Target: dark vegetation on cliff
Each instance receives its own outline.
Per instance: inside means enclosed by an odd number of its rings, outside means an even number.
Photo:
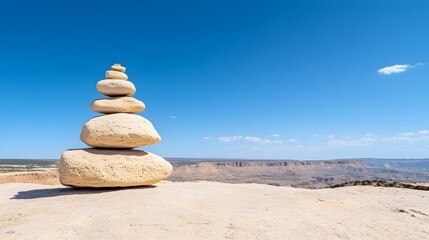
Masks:
[[[328,188],[336,188],[350,186],[364,186],[383,187],[388,187],[403,188],[420,190],[429,191],[429,183],[414,183],[396,182],[392,181],[372,180],[364,180],[362,181],[352,181],[339,184],[332,185],[327,187]]]

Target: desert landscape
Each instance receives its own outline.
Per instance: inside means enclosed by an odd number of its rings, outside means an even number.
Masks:
[[[429,192],[406,189],[358,186],[329,189],[314,190],[256,184],[233,184],[209,182],[174,182],[164,181],[150,187],[143,187],[119,189],[77,189],[56,185],[52,186],[33,184],[0,184],[0,239],[184,239],[381,239],[428,239],[429,211]]]
[[[136,239],[159,240],[254,240],[429,240],[429,115],[428,106],[429,72],[428,43],[429,1],[327,1],[313,0],[263,1],[259,0],[233,1],[224,0],[208,1],[84,1],[23,0],[19,1],[0,1],[0,83],[0,240],[132,240]]]
[[[229,183],[254,183],[267,184],[275,186],[286,186],[304,188],[322,188],[353,181],[373,180],[378,181],[407,182],[429,182],[429,159],[383,159],[377,160],[373,159],[329,160],[300,161],[294,160],[250,160],[228,159],[206,159],[166,158],[175,167],[172,175],[167,179],[171,181],[185,182],[190,181],[209,181]],[[58,160],[0,160],[0,183],[24,183],[59,184],[57,167]],[[379,165],[371,164],[376,161]]]
[[[417,170],[406,164],[409,160],[388,160],[402,166],[395,169],[392,165],[374,166],[364,160],[298,161],[291,160],[277,161],[199,159],[168,159],[174,167],[173,173],[167,180],[148,186],[129,188],[73,188],[60,185],[56,168],[59,160],[0,160],[0,211],[0,239],[136,239],[144,235],[145,239],[232,239],[384,239],[392,237],[396,239],[427,239],[429,235],[427,228],[429,224],[429,195],[428,172],[423,168]],[[419,167],[426,163],[427,159],[419,159]]]

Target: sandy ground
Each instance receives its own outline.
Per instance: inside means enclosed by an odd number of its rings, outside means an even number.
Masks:
[[[39,184],[54,185],[58,185],[60,184],[59,180],[58,173],[57,171],[47,170],[46,171],[42,171],[20,172],[0,173],[0,184],[9,183],[34,183]]]
[[[88,189],[73,189],[57,185],[53,186],[15,183],[0,185],[0,239],[166,239],[384,239],[429,239],[429,192],[405,189],[365,187],[349,187],[334,189],[310,190],[254,184],[231,184],[207,182],[190,183],[162,182],[154,187],[100,190]]]

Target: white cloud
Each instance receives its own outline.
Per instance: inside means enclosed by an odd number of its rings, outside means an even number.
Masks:
[[[379,139],[381,141],[391,143],[401,143],[405,142],[410,143],[416,142],[429,141],[429,135],[417,135],[413,134],[415,135],[403,135],[391,136],[383,137]]]
[[[413,136],[416,134],[413,132],[406,132],[398,134],[400,136]]]
[[[265,144],[280,143],[281,143],[283,142],[278,140],[262,139],[257,137],[251,136],[248,136],[244,137],[244,140],[250,142]]]
[[[385,67],[378,70],[376,71],[380,74],[388,75],[396,73],[401,73],[407,71],[408,69],[426,65],[429,63],[418,63],[414,65],[404,64],[398,64],[390,66]]]
[[[245,142],[246,141],[253,142],[258,142],[262,140],[261,138],[251,136],[248,136],[244,137]]]
[[[177,119],[177,116],[171,116],[168,118],[173,119]]]
[[[280,134],[276,133],[274,134],[272,134],[271,137],[280,137]]]
[[[411,68],[415,67],[408,64],[396,64],[398,65],[394,65],[382,68],[376,71],[380,74],[387,75],[389,75],[395,73],[401,73],[406,71],[410,68]]]
[[[235,136],[222,136],[217,138],[219,141],[224,142],[230,142],[234,141],[241,140],[248,142],[256,143],[261,144],[274,144],[283,143],[283,141],[277,140],[263,139],[258,137],[252,136],[245,136],[237,135]]]
[[[206,136],[205,135],[204,140],[209,140],[214,139],[210,136]]]
[[[229,142],[238,140],[243,138],[243,136],[239,135],[237,136],[223,136],[216,138],[220,141],[225,142]]]
[[[350,146],[356,146],[369,145],[375,143],[379,143],[402,144],[406,143],[410,144],[420,142],[424,142],[429,141],[429,130],[421,130],[416,132],[407,132],[391,135],[380,136],[373,134],[366,134],[361,137],[347,137],[329,138],[326,144],[333,146],[341,146],[345,147]]]
[[[358,140],[354,140],[338,139],[332,139],[328,141],[328,145],[337,146],[358,146],[364,144]]]
[[[324,135],[322,140],[320,137],[318,141],[307,141],[305,138],[301,139],[291,138],[283,140],[274,138],[268,139],[252,136],[238,135],[213,137],[209,136],[203,138],[207,140],[212,139],[223,142],[231,142],[252,143],[254,147],[270,145],[276,145],[275,149],[299,149],[299,147],[306,148],[313,148],[321,150],[324,149],[347,149],[362,147],[393,146],[403,146],[406,144],[412,144],[420,146],[429,143],[429,130],[423,129],[423,130],[398,133],[384,134],[379,135],[372,133],[368,133],[360,135],[351,136],[346,134]],[[271,148],[259,147],[262,152]],[[317,138],[313,135],[311,136],[316,139]]]

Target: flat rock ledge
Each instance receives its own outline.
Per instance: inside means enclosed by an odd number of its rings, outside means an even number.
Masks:
[[[59,172],[61,184],[69,186],[82,187],[119,187],[142,186],[154,184],[168,177],[172,172],[172,165],[160,156],[151,153],[138,150],[118,150],[96,149],[77,149],[64,151],[59,164]]]
[[[104,240],[109,239],[159,239],[166,240],[189,239],[246,239],[342,240],[346,239],[361,240],[393,240],[428,239],[429,213],[429,192],[403,189],[361,186],[313,190],[255,184],[230,184],[210,182],[174,182],[162,181],[152,187],[116,188],[100,189],[76,188],[30,184],[0,184],[0,239],[26,240],[51,239],[69,240],[78,239]]]

